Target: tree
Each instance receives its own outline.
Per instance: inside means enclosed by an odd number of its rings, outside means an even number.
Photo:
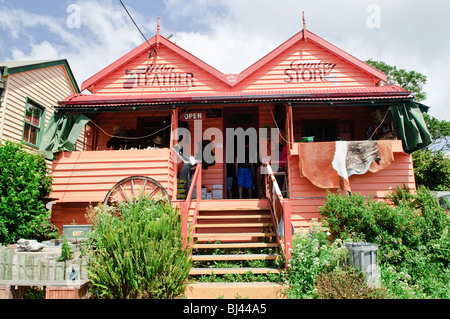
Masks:
[[[423,90],[423,86],[426,84],[427,78],[425,75],[415,71],[407,71],[403,69],[399,69],[395,66],[392,66],[382,61],[375,61],[370,59],[365,62],[385,73],[387,77],[387,84],[396,84],[409,91],[411,91],[414,97],[414,101],[421,102],[426,99],[427,93]],[[445,151],[450,149],[450,122],[433,117],[426,113],[422,113],[434,143],[428,145],[427,149]]]
[[[412,153],[414,166],[415,179],[417,185],[422,185],[432,190],[441,191],[445,191],[450,190],[450,158],[446,157],[442,151],[433,151],[429,150],[421,150]]]
[[[450,122],[444,120],[440,120],[425,113],[423,115],[429,131],[433,139],[433,143],[426,148],[444,152],[450,150]]]
[[[403,69],[399,69],[395,66],[388,65],[388,64],[382,61],[374,61],[370,59],[365,62],[386,74],[387,78],[387,84],[395,84],[400,86],[406,90],[412,92],[415,101],[420,102],[425,100],[427,95],[423,90],[423,86],[426,84],[427,78],[426,76],[418,72],[414,71],[407,71]]]
[[[423,113],[424,120],[431,135],[433,142],[424,149],[412,153],[416,183],[418,186],[423,185],[434,190],[450,190],[450,160],[442,153],[450,148],[450,122],[444,120],[440,120],[425,113]],[[386,74],[388,84],[396,84],[407,90],[412,92],[415,101],[420,102],[426,99],[426,92],[424,92],[423,87],[426,83],[426,76],[415,71],[408,71],[391,66],[384,62],[369,59],[365,62],[378,69]]]
[[[49,221],[49,214],[42,199],[48,196],[51,191],[52,178],[49,174],[45,159],[42,155],[28,152],[24,149],[22,144],[6,141],[4,144],[0,141],[0,243],[8,244],[16,242],[19,238],[35,239],[40,240],[47,239],[54,235],[56,229]]]

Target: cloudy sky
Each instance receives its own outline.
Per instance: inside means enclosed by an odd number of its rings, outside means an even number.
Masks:
[[[155,35],[157,17],[161,18],[161,34],[167,37],[172,34],[172,41],[224,73],[239,73],[302,29],[302,11],[305,12],[307,29],[361,60],[369,59],[380,60],[407,70],[414,70],[427,76],[426,90],[428,97],[424,104],[431,106],[430,114],[440,119],[450,120],[450,68],[448,60],[450,56],[450,44],[448,40],[450,1],[438,0],[314,0],[140,0],[122,0],[147,39]],[[0,0],[0,61],[67,58],[79,84],[142,43],[144,39],[131,21],[118,0]]]

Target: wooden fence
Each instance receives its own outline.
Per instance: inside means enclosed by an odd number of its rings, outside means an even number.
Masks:
[[[68,280],[70,275],[74,271],[78,273],[76,280],[87,280],[88,278],[87,268],[88,264],[88,257],[81,257],[62,262],[57,261],[58,256],[47,257],[40,255],[33,256],[33,254],[17,253],[12,249],[0,245],[0,280],[14,280],[41,281],[45,280],[49,281],[56,280],[54,281]]]

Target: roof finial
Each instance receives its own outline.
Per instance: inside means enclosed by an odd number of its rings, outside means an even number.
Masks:
[[[307,31],[306,26],[305,15],[304,11],[302,11],[303,23],[303,33],[304,41],[306,44],[307,40]]]
[[[156,44],[157,48],[159,48],[159,44],[160,28],[160,17],[158,17],[157,24],[157,29],[156,40]]]

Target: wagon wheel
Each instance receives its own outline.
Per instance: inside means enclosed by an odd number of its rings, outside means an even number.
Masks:
[[[159,183],[155,180],[151,178],[143,176],[131,176],[120,181],[109,191],[105,198],[104,203],[108,205],[112,205],[115,203],[120,202],[139,201],[139,198],[144,195],[148,196],[158,201],[167,199],[170,203],[170,198],[165,188]]]

